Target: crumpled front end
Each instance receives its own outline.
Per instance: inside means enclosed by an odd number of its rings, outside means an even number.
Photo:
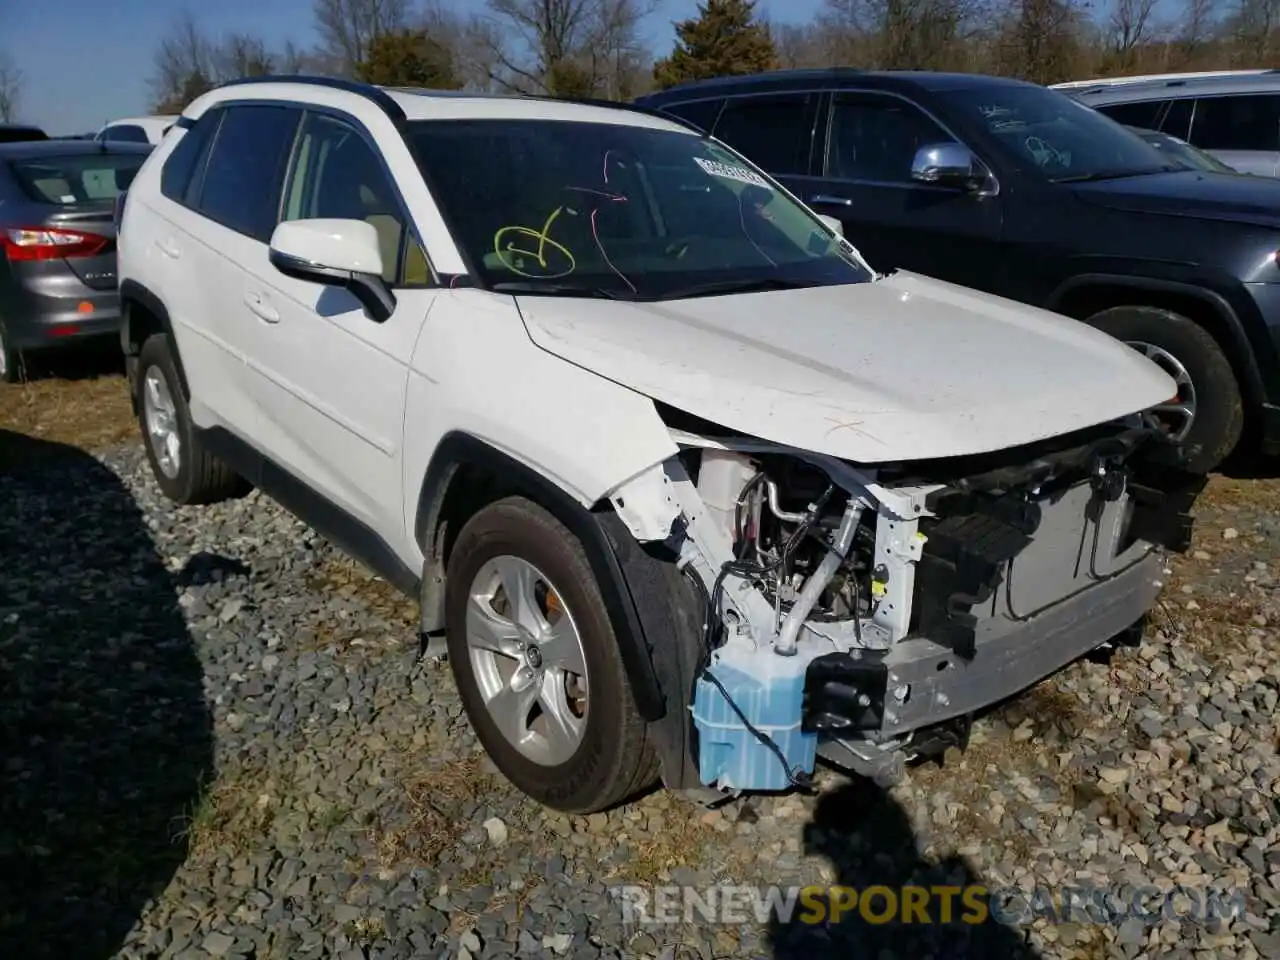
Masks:
[[[669,411],[667,420],[682,453],[611,493],[612,505],[640,542],[666,541],[705,601],[701,664],[689,707],[699,777],[704,785],[726,791],[770,791],[805,783],[819,757],[860,773],[890,779],[906,759],[963,740],[971,714],[1018,692],[1135,625],[1148,611],[1160,590],[1161,550],[1185,551],[1191,530],[1189,511],[1204,480],[1179,468],[1180,452],[1154,430],[1113,425],[995,454],[867,467],[758,440],[725,435],[712,426]]]

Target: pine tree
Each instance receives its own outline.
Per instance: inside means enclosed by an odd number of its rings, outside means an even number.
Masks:
[[[676,24],[677,40],[672,55],[654,64],[654,80],[660,89],[681,83],[723,76],[746,74],[778,69],[778,56],[768,27],[755,19],[755,0],[706,0],[698,5],[698,17]]]
[[[418,87],[434,89],[459,89],[462,85],[455,74],[453,52],[445,45],[421,30],[398,29],[379,34],[370,42],[366,59],[355,67],[358,78],[366,82],[386,86]]]

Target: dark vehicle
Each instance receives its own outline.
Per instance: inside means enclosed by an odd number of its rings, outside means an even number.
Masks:
[[[0,146],[0,380],[12,382],[21,376],[22,354],[97,335],[118,337],[119,319],[114,220],[115,200],[128,186],[152,148],[130,144],[106,145],[83,141],[49,140]]]
[[[50,139],[46,132],[38,127],[29,125],[7,124],[0,124],[0,144],[20,142],[41,141]]]
[[[1238,173],[1239,171],[1223,162],[1211,154],[1171,135],[1158,131],[1134,127],[1126,127],[1138,136],[1167,155],[1185,163],[1187,168],[1219,173]]]
[[[976,75],[838,69],[778,72],[682,85],[642,98],[636,104],[688,120],[750,157],[820,214],[840,219],[849,241],[881,272],[905,269],[1041,307],[1085,321],[1135,346],[1165,368],[1179,385],[1179,394],[1151,412],[1191,451],[1194,470],[1213,470],[1246,436],[1248,447],[1280,452],[1280,180],[1190,170],[1118,123],[1061,93],[1022,81]]]

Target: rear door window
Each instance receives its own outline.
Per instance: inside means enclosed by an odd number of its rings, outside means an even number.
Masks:
[[[1096,108],[1103,114],[1123,125],[1147,129],[1157,130],[1161,112],[1168,101],[1159,100],[1130,103],[1102,105]]]
[[[814,93],[797,92],[728,98],[715,126],[715,136],[731,146],[769,173],[777,176],[809,174],[812,142],[817,110],[818,95]]]
[[[281,184],[302,112],[297,108],[273,105],[241,105],[228,108],[221,123],[205,168],[196,208],[202,214],[224,226],[267,244],[278,218]]]
[[[1190,142],[1196,146],[1207,150],[1274,151],[1280,148],[1280,94],[1250,94],[1198,98],[1191,127]]]
[[[16,180],[29,198],[37,202],[64,206],[97,201],[112,201],[129,186],[147,155],[140,153],[118,154],[93,153],[67,156],[46,156],[13,161],[11,167]]]

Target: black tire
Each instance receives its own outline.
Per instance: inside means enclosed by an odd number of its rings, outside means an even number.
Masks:
[[[448,658],[463,704],[476,735],[496,766],[514,786],[543,805],[568,813],[585,814],[608,808],[653,784],[658,772],[657,759],[647,740],[647,725],[637,712],[611,622],[594,576],[579,541],[547,511],[523,497],[509,497],[482,509],[463,527],[449,557],[446,581],[446,627]],[[562,602],[580,628],[589,682],[585,732],[577,749],[567,761],[555,766],[538,764],[521,754],[497,727],[483,701],[472,666],[466,635],[467,605],[474,580],[488,561],[501,556],[515,556],[537,567],[559,589]]]
[[[4,325],[0,321],[0,382],[13,384],[21,381],[24,375],[23,360],[21,353],[10,345]]]
[[[173,357],[173,347],[167,334],[154,334],[145,341],[139,354],[134,384],[137,414],[144,447],[155,480],[167,498],[181,505],[209,504],[241,496],[251,490],[251,485],[221,460],[206,449],[194,428]],[[174,417],[178,433],[180,454],[176,474],[170,478],[162,468],[148,433],[144,393],[148,376],[151,370],[157,371],[164,380],[175,409]]]
[[[1168,310],[1147,306],[1120,306],[1105,310],[1089,318],[1087,323],[1125,342],[1150,344],[1165,351],[1182,364],[1190,377],[1196,396],[1196,412],[1183,443],[1189,455],[1188,468],[1198,473],[1207,473],[1219,466],[1238,444],[1244,427],[1244,407],[1240,387],[1230,362],[1214,337],[1191,319]]]

